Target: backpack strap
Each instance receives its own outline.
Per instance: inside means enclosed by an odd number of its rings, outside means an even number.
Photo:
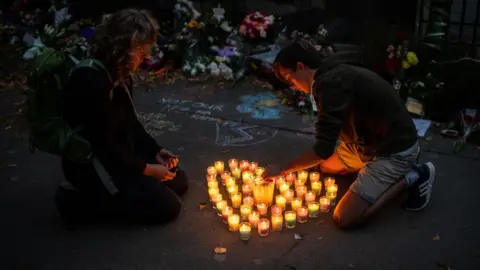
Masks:
[[[79,68],[84,67],[92,68],[99,71],[102,70],[105,72],[108,77],[108,78],[111,83],[115,83],[114,82],[110,74],[102,62],[97,59],[85,59],[80,61],[75,58],[72,56],[70,56],[71,60],[75,63],[75,67],[70,71],[70,75],[74,71]]]

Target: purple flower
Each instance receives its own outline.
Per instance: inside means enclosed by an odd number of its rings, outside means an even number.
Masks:
[[[234,47],[225,47],[222,49],[217,50],[218,55],[222,57],[232,57],[236,55],[235,50],[236,52],[236,48]]]

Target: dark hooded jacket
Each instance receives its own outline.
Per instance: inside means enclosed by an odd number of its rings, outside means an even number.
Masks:
[[[333,154],[338,140],[348,144],[354,144],[358,147],[362,160],[367,161],[376,156],[387,156],[407,150],[417,142],[417,132],[412,119],[396,91],[390,84],[375,73],[362,67],[362,52],[357,47],[348,45],[337,46],[333,47],[336,52],[324,59],[320,68],[316,71],[315,80],[312,86],[312,91],[318,110],[318,120],[316,126],[316,143],[313,149],[319,157],[325,159]]]

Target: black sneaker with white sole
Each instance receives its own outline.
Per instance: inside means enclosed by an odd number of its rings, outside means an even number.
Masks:
[[[403,204],[403,208],[410,211],[421,211],[427,206],[430,201],[431,196],[435,179],[435,169],[434,165],[430,162],[422,165],[415,165],[414,170],[419,174],[419,178],[415,184],[409,188],[409,195],[407,199]]]

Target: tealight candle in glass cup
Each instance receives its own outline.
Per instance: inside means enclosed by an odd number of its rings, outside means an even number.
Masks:
[[[252,211],[252,209],[250,205],[242,204],[244,205],[241,205],[240,209],[240,213],[242,220],[247,220],[248,218],[248,217]]]
[[[243,204],[250,205],[252,208],[254,205],[254,198],[250,196],[246,196],[248,197],[244,197],[243,200]]]
[[[320,207],[320,211],[323,212],[329,212],[330,210],[330,203],[331,205],[330,199],[324,196],[323,196],[319,199]]]
[[[272,215],[271,218],[271,222],[272,230],[277,232],[282,230],[283,228],[283,215],[281,214],[279,215]]]
[[[248,218],[250,225],[251,223],[252,228],[257,228],[260,217],[260,214],[256,211],[252,211],[249,216]]]
[[[290,186],[288,183],[285,182],[279,186],[279,190],[280,194],[282,194],[291,187]]]
[[[250,162],[249,166],[249,170],[253,172],[255,172],[258,167],[258,163],[256,162]]]
[[[233,177],[236,179],[239,179],[240,181],[241,177],[241,172],[242,172],[240,168],[233,168],[231,172]]]
[[[296,196],[303,199],[305,194],[307,190],[306,186],[299,186],[297,187],[296,188]]]
[[[312,191],[314,191],[316,195],[320,195],[322,187],[322,182],[320,181],[312,182],[311,180],[311,187]]]
[[[222,213],[226,206],[228,206],[228,205],[226,200],[221,200],[216,203],[216,207],[218,215],[218,216],[222,216]]]
[[[266,216],[268,211],[268,207],[267,204],[263,203],[260,203],[256,205],[256,207],[258,211],[261,216]]]
[[[332,201],[334,201],[336,199],[338,190],[338,185],[334,184],[327,186],[326,188],[326,192],[325,196],[331,200]]]
[[[324,179],[324,186],[326,190],[328,186],[335,184],[335,179],[331,177],[328,177]]]
[[[313,201],[308,204],[309,216],[311,218],[318,218],[319,214],[319,210],[320,206],[319,202]]]
[[[259,236],[268,236],[270,228],[270,221],[268,219],[264,218],[263,218],[259,220],[258,225],[258,232]]]
[[[283,194],[283,195],[285,198],[287,202],[287,203],[291,203],[295,195],[295,194],[294,190],[290,189],[287,189]]]
[[[276,205],[272,205],[274,206],[271,206],[271,215],[281,215],[283,213],[283,209],[280,207]]]
[[[297,179],[302,180],[304,184],[307,181],[308,177],[308,172],[304,170],[300,170],[302,171],[298,171],[297,175]]]
[[[250,223],[246,222],[241,222],[239,226],[240,238],[245,241],[250,239],[251,229],[252,228]]]
[[[297,210],[296,215],[297,213],[297,222],[303,224],[301,223],[306,223],[308,220],[308,211],[307,207],[303,206],[300,206]]]
[[[281,176],[276,178],[275,179],[275,183],[277,187],[277,189],[281,190],[280,189],[280,187],[284,182],[285,184],[285,177]]]
[[[209,189],[213,188],[214,189],[218,189],[218,182],[216,181],[210,181],[206,183],[208,184],[207,185]]]
[[[301,207],[303,202],[302,203],[302,199],[297,197],[298,198],[293,198],[292,202],[291,203],[292,210],[295,211],[300,207]]]
[[[295,182],[296,178],[296,174],[294,173],[290,173],[286,175],[285,178],[286,182],[287,182],[291,185]]]
[[[305,184],[305,182],[301,179],[296,179],[294,182],[295,187],[304,186]]]
[[[227,206],[223,209],[222,214],[222,219],[225,224],[228,224],[228,215],[229,217],[232,213],[233,215],[233,208],[229,206]]]
[[[294,211],[286,211],[285,214],[285,222],[286,228],[294,228],[296,225],[296,212]]]
[[[238,231],[239,227],[240,218],[238,214],[231,214],[230,216],[229,214],[228,220],[229,230],[232,231]]]
[[[248,163],[250,162],[246,160],[242,160],[242,162],[241,160],[239,166],[242,171],[246,171],[249,170],[250,163]]]
[[[238,164],[239,164],[237,159],[232,158],[232,160],[231,158],[228,162],[230,170],[232,171],[236,168],[238,168]]]
[[[315,201],[316,197],[316,193],[313,191],[307,191],[305,194],[305,201],[307,205],[311,202]]]
[[[214,166],[216,170],[217,174],[222,174],[224,171],[224,162],[222,161],[216,161],[214,164]]]
[[[252,183],[253,179],[252,176],[253,176],[252,172],[248,171],[243,171],[242,173],[242,177],[243,183]]]
[[[211,175],[207,174],[206,177],[207,183],[210,182],[217,182],[216,173],[215,175]]]
[[[212,197],[215,195],[219,194],[220,192],[218,188],[218,187],[216,188],[209,188],[208,191],[209,196],[212,201]]]
[[[226,181],[227,179],[231,179],[232,177],[230,172],[228,171],[224,171],[224,172],[220,174],[222,183],[224,185],[226,185]]]
[[[248,183],[244,183],[242,186],[242,190],[243,196],[247,196],[251,195],[253,191],[253,187],[252,184]]]
[[[310,182],[319,182],[320,180],[320,173],[318,172],[310,172],[309,176]]]
[[[217,193],[217,194],[211,196],[212,206],[215,210],[216,208],[216,206],[217,202],[221,201],[223,199],[222,194]]]
[[[287,200],[286,199],[283,195],[278,195],[275,197],[275,201],[277,206],[282,208],[283,209],[287,208],[286,207]]]
[[[216,177],[217,173],[217,171],[215,167],[213,166],[209,166],[207,169],[207,175],[214,176]]]
[[[227,191],[230,197],[234,194],[238,193],[238,185],[234,184],[236,185],[232,185],[227,188]]]
[[[261,175],[262,177],[265,171],[265,168],[263,167],[258,167],[255,171],[255,173],[256,175],[261,177]]]
[[[232,206],[234,208],[239,208],[242,202],[242,197],[241,193],[236,193],[231,196]]]
[[[229,187],[236,185],[236,182],[234,178],[232,177],[230,177],[224,181],[226,182],[224,183],[227,190],[228,190]]]

